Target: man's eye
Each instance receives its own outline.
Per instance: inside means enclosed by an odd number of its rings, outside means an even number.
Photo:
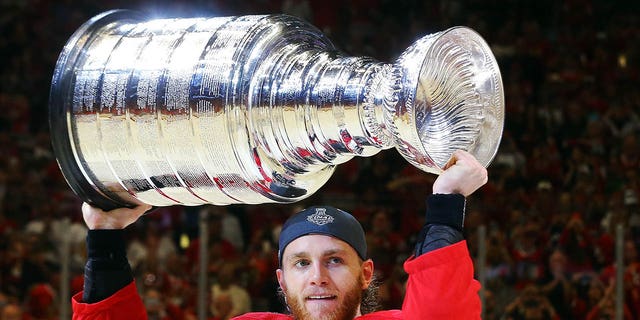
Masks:
[[[341,264],[343,263],[343,259],[342,259],[338,257],[333,257],[329,259],[329,263],[332,264]]]
[[[307,260],[299,260],[295,262],[294,266],[298,268],[300,268],[305,267],[309,265],[309,261]]]

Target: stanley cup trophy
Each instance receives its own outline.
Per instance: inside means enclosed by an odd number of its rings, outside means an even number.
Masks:
[[[62,172],[73,190],[82,200],[107,210],[142,202],[156,206],[246,203],[289,203],[304,199],[320,189],[333,173],[335,166],[357,156],[373,156],[381,150],[395,147],[407,161],[421,170],[439,174],[455,149],[467,150],[487,167],[496,154],[502,133],[504,118],[504,95],[499,68],[487,44],[477,33],[463,26],[422,37],[406,50],[392,65],[364,57],[351,57],[337,51],[325,35],[309,24],[291,16],[277,15],[148,20],[134,12],[118,10],[104,13],[85,23],[68,41],[56,65],[50,94],[50,121],[53,147]]]

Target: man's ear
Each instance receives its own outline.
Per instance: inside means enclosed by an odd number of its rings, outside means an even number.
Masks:
[[[367,260],[363,262],[361,269],[362,274],[364,279],[362,288],[363,290],[368,288],[370,284],[373,279],[374,269],[374,265],[372,260],[371,259],[367,259]]]
[[[286,293],[286,283],[285,285],[283,270],[281,269],[277,269],[276,272],[277,279],[280,286],[284,293],[285,291]]]

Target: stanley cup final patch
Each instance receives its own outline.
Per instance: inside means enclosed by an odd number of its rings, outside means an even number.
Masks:
[[[320,226],[330,223],[334,222],[334,217],[331,216],[326,213],[326,208],[316,208],[314,213],[308,216],[307,217],[307,221],[308,221],[317,225]]]

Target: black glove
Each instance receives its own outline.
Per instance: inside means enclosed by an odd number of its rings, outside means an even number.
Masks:
[[[124,238],[124,230],[89,230],[87,236],[87,241],[88,259],[85,266],[83,300],[84,303],[94,303],[102,300],[112,295],[129,284],[133,281],[132,272],[126,256],[126,244]]]
[[[464,238],[462,233],[464,221],[466,200],[464,196],[459,194],[432,194],[427,199],[427,206],[425,224],[420,233],[415,249],[415,257],[434,250],[462,241]]]

